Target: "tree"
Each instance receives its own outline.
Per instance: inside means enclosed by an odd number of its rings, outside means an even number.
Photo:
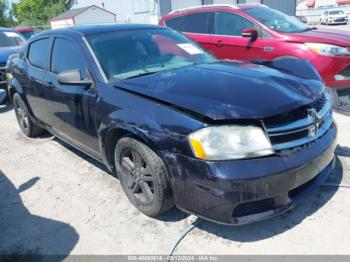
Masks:
[[[12,16],[11,10],[9,10],[8,3],[6,0],[0,0],[0,27],[10,27],[14,26],[15,22]]]
[[[50,19],[59,14],[65,11],[69,8],[69,4],[65,3],[69,1],[63,0],[21,0],[17,3],[13,3],[12,8],[13,6],[14,14],[18,21],[22,25],[47,25]]]

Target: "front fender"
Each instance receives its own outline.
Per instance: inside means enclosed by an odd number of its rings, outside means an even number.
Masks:
[[[130,96],[123,92],[117,97],[121,98],[122,95],[127,95],[125,99],[121,99],[119,103],[120,107],[114,109],[103,117],[98,127],[98,131],[99,145],[103,160],[111,166],[113,163],[113,158],[111,158],[115,144],[122,136],[130,136],[135,138],[145,144],[163,158],[161,151],[180,152],[187,155],[192,153],[187,140],[187,134],[204,126],[202,122],[194,119],[189,116],[165,106],[156,103],[133,95]]]
[[[142,116],[142,125],[140,122],[140,115],[135,112],[131,112],[126,110],[119,110],[111,113],[107,116],[102,119],[100,126],[98,130],[99,141],[101,152],[106,152],[106,143],[108,143],[108,137],[111,132],[117,130],[123,135],[126,134],[137,137],[149,146],[156,150],[160,149],[155,144],[163,135],[160,130],[160,126],[148,116]]]
[[[253,63],[269,67],[280,71],[286,74],[292,75],[301,78],[309,80],[314,80],[318,81],[323,82],[323,81],[320,75],[316,69],[310,61],[300,59],[288,56],[282,56],[284,57],[279,57],[271,61],[262,60],[258,61],[254,61]]]

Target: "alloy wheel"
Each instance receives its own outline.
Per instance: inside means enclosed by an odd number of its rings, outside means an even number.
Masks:
[[[29,127],[29,117],[26,110],[20,103],[18,100],[15,100],[14,102],[14,106],[16,114],[17,119],[21,129],[24,130],[28,129]]]
[[[136,150],[130,148],[130,149],[125,150],[121,157],[121,165],[127,186],[127,190],[134,195],[135,199],[141,204],[151,205],[153,202],[155,197],[154,194],[154,179],[150,165],[142,157]]]

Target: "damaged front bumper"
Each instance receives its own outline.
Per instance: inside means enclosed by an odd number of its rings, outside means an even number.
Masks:
[[[291,209],[296,202],[323,183],[333,168],[334,158],[334,152],[336,145],[336,127],[333,123],[326,133],[316,140],[289,154],[281,156],[276,155],[269,157],[253,159],[228,161],[217,161],[213,162],[200,160],[176,153],[163,152],[173,178],[173,187],[175,202],[180,209],[211,221],[223,224],[234,225],[246,224],[269,218]]]

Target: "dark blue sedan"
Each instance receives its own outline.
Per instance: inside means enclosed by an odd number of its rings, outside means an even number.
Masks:
[[[1,103],[2,98],[6,95],[2,89],[6,91],[7,86],[6,85],[6,76],[5,69],[7,61],[10,55],[14,54],[19,52],[20,50],[24,45],[26,40],[12,29],[6,28],[0,28],[0,105]]]
[[[319,186],[332,170],[336,140],[336,127],[333,122],[331,104],[318,74],[307,62],[296,60],[283,60],[251,63],[232,61],[218,61],[198,46],[183,36],[169,29],[150,25],[105,25],[81,27],[44,32],[30,39],[21,53],[9,61],[8,67],[10,94],[20,128],[26,136],[33,137],[46,130],[106,165],[110,171],[117,175],[128,198],[140,211],[149,216],[157,216],[174,205],[185,211],[213,221],[225,224],[244,224],[267,218],[288,210],[303,196]]]

